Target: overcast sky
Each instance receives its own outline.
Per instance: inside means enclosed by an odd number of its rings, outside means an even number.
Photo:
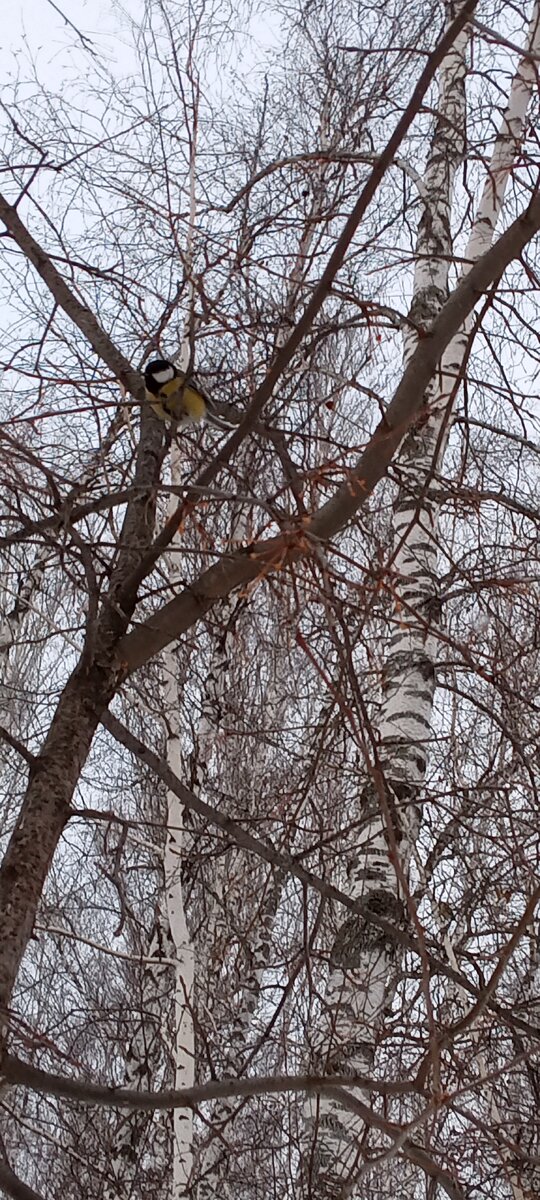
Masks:
[[[88,69],[88,56],[80,54],[81,46],[76,33],[61,16],[63,12],[74,28],[91,40],[101,59],[105,61],[112,74],[121,76],[133,68],[140,70],[134,52],[131,18],[138,19],[143,10],[143,0],[58,0],[11,0],[2,13],[0,67],[2,80],[11,81],[18,76],[28,78],[28,70],[24,67],[30,58],[35,64],[40,80],[44,83],[66,76],[73,78],[73,67],[80,69],[85,60]],[[255,10],[250,17],[239,0],[237,21],[231,20],[231,27],[236,26],[234,65],[244,72],[255,69],[268,47],[279,45],[281,21],[268,2],[262,13]]]
[[[128,21],[125,11],[135,14],[139,6],[137,0],[128,0],[121,6],[109,0],[54,0],[58,12],[48,0],[11,0],[2,13],[2,44],[0,48],[0,61],[3,78],[11,79],[19,73],[26,77],[24,65],[30,57],[36,64],[41,78],[58,77],[70,72],[73,66],[73,49],[77,42],[77,35],[61,16],[62,11],[76,29],[89,38],[114,71],[115,64],[125,62],[128,66],[131,55]]]

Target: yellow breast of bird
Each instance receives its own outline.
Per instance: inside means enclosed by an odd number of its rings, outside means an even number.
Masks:
[[[196,387],[189,383],[183,383],[177,378],[163,385],[160,390],[157,400],[164,412],[165,417],[179,420],[187,415],[193,422],[199,422],[204,418],[206,411],[206,404],[203,396]]]

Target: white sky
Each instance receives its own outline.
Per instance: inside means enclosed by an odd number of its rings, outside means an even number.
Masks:
[[[47,0],[11,0],[2,13],[2,44],[0,48],[0,78],[9,85],[17,79],[26,80],[35,73],[45,86],[58,86],[62,79],[73,78],[78,71],[92,72],[92,59],[84,50],[75,32]],[[99,58],[105,62],[113,75],[128,73],[135,64],[128,13],[135,15],[140,7],[139,0],[128,0],[121,7],[113,0],[53,0],[57,6],[81,33],[90,39]]]
[[[55,72],[62,69],[62,59],[73,43],[75,36],[73,30],[68,27],[60,14],[45,0],[12,0],[2,13],[2,45],[0,49],[0,59],[3,74],[13,73],[20,59],[30,53],[37,56],[42,67],[49,65]],[[122,10],[113,3],[103,3],[99,0],[58,0],[57,6],[78,29],[96,43],[102,51],[108,51],[113,59],[122,47],[118,37],[122,22]]]
[[[74,30],[67,25],[61,14],[65,15],[76,29],[92,41],[99,56],[113,74],[122,75],[137,67],[130,24],[131,18],[137,19],[143,8],[143,0],[62,0],[53,0],[59,12],[46,0],[11,0],[2,13],[0,56],[0,78],[11,83],[16,77],[28,78],[26,65],[30,59],[34,62],[40,81],[46,84],[53,79],[69,75],[72,79],[75,62],[80,71],[82,62],[91,70],[90,60],[83,52]],[[280,43],[280,20],[272,9],[271,3],[267,3],[262,11],[254,11],[251,18],[239,8],[235,51],[236,65],[242,64],[242,70],[254,68],[260,51]],[[244,36],[247,54],[242,53],[241,44]]]

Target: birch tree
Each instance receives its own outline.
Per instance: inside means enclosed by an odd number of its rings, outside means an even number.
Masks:
[[[352,895],[367,899],[366,915],[373,909],[399,925],[409,906],[409,917],[414,914],[406,882],[420,819],[419,801],[426,770],[437,662],[436,616],[440,606],[437,563],[437,502],[430,485],[443,457],[455,399],[473,326],[470,320],[452,341],[442,357],[440,375],[425,392],[423,412],[401,448],[397,460],[400,485],[394,505],[392,564],[397,576],[395,630],[384,662],[382,699],[378,730],[379,751],[373,772],[373,781],[362,796],[367,809],[380,809],[378,816],[367,823],[362,839],[366,849],[350,867]],[[422,187],[423,215],[418,229],[418,259],[404,351],[405,363],[415,348],[418,324],[429,329],[447,298],[449,265],[452,254],[451,223],[454,177],[465,151],[465,62],[467,31],[454,44],[441,68],[439,108]],[[331,970],[325,1007],[326,1026],[319,1055],[324,1055],[326,1069],[367,1075],[373,1065],[373,1051],[393,984],[391,967],[397,950],[390,939],[371,929],[368,914],[362,922],[349,917],[339,930],[330,957]],[[516,72],[464,256],[466,267],[489,246],[502,207],[507,181],[520,152],[527,110],[536,77],[534,60],[539,48],[539,13],[534,8],[524,56]],[[359,1168],[362,1121],[324,1099],[308,1117],[315,1126],[317,1183],[331,1194]]]
[[[80,1195],[135,1196],[151,1184],[160,1196],[389,1194],[464,1196],[470,1185],[514,1197],[535,1185],[534,1058],[534,972],[525,968],[536,912],[537,842],[533,829],[537,665],[533,630],[536,599],[535,428],[527,396],[535,388],[535,236],[540,226],[535,138],[537,30],[536,13],[462,6],[360,14],[343,1],[332,8],[284,9],[268,46],[251,14],[155,4],[124,17],[130,67],[111,64],[70,14],[66,28],[81,63],[75,93],[67,80],[51,95],[20,78],[7,93],[3,220],[12,322],[4,350],[5,562],[29,563],[18,596],[4,606],[9,636],[36,596],[33,566],[43,561],[59,610],[37,608],[31,636],[43,640],[41,680],[34,669],[32,716],[11,705],[4,738],[29,778],[25,798],[5,787],[12,809],[0,879],[0,976],[6,1116],[0,1184],[8,1194],[47,1193],[44,1148],[52,1119],[67,1150],[54,1178],[77,1180]],[[145,407],[140,371],[149,354],[183,342],[214,402],[232,417],[231,431],[165,431]],[[144,763],[145,788],[135,786],[127,762]],[[506,482],[495,485],[491,444]],[[520,1104],[515,1079],[531,1090]]]

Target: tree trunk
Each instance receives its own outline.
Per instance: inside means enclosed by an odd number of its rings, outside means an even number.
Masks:
[[[30,937],[48,870],[59,839],[70,815],[70,804],[101,714],[111,701],[118,683],[120,668],[115,656],[118,642],[126,630],[136,602],[136,592],[122,587],[150,544],[154,523],[155,495],[162,459],[162,432],[154,418],[143,416],[136,470],[137,495],[127,508],[117,560],[111,576],[111,586],[94,629],[90,619],[83,652],[63,691],[43,747],[30,768],[28,788],[0,869],[0,911],[2,915],[2,943],[0,947],[0,1008],[3,1040],[8,1030],[11,996],[24,950]]]
[[[421,818],[417,803],[426,770],[435,683],[438,614],[437,573],[437,508],[428,486],[446,445],[449,409],[458,389],[470,328],[469,324],[453,338],[443,358],[439,382],[435,378],[425,394],[424,410],[406,438],[396,462],[402,482],[394,508],[392,568],[397,580],[395,630],[385,659],[379,732],[380,760],[361,799],[366,812],[374,814],[362,834],[363,851],[348,869],[352,896],[367,899],[374,911],[399,925],[410,918],[405,881]],[[330,971],[316,1050],[317,1066],[326,1072],[371,1073],[377,1041],[393,991],[398,947],[366,921],[350,917],[340,927],[330,954]],[[464,95],[466,34],[461,34],[441,67],[439,111],[424,183],[424,211],[418,234],[418,257],[410,319],[424,329],[431,325],[447,297],[449,263],[452,250],[450,224],[454,174],[464,153]],[[305,1180],[320,1197],[338,1196],[362,1163],[365,1126],[360,1117],[344,1111],[336,1100],[324,1097],[307,1105],[307,1128],[312,1144],[305,1153]],[[527,57],[520,64],[493,153],[492,163],[465,255],[467,265],[488,249],[502,204],[506,181],[518,149],[535,75],[533,64]],[[538,17],[535,7],[528,46],[538,53]],[[404,349],[405,365],[415,348],[416,333],[407,331]]]

